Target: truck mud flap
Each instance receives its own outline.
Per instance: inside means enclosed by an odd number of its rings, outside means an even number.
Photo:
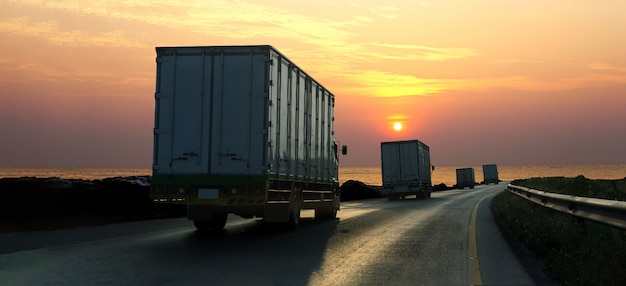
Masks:
[[[299,214],[302,204],[301,195],[300,191],[297,189],[293,191],[289,190],[270,190],[268,200],[266,203],[265,208],[264,220],[267,222],[288,222],[293,219],[292,216],[292,208],[298,208],[295,220],[299,221]]]
[[[289,219],[289,202],[282,202],[278,203],[267,203],[265,206],[264,220],[268,222],[287,222]]]

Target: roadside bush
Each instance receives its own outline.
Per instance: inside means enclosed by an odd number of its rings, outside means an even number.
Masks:
[[[516,180],[510,183],[534,189],[550,192],[577,196],[598,198],[615,200],[626,201],[626,179],[618,180],[590,180],[581,175],[574,178],[557,177],[535,178],[520,180]]]
[[[510,234],[540,260],[544,262],[548,274],[558,283],[562,285],[626,285],[626,231],[592,222],[579,220],[571,215],[555,211],[536,204],[508,192],[504,192],[496,197],[493,202],[492,209],[495,215]],[[579,188],[575,193],[595,194],[608,193],[614,195],[617,184],[610,182],[595,182],[581,176],[572,179],[564,178],[536,178],[528,180],[514,182],[514,184],[541,190],[564,193]]]

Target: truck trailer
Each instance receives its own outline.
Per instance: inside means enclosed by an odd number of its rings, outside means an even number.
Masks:
[[[464,189],[465,187],[469,187],[470,189],[474,189],[475,185],[475,173],[473,168],[458,168],[460,169],[456,169],[457,187],[459,189]]]
[[[244,46],[156,47],[156,79],[153,159],[150,198],[154,203],[182,204],[187,206],[187,216],[200,231],[220,231],[225,225],[229,213],[246,218],[261,218],[269,222],[281,222],[292,228],[299,226],[301,209],[314,209],[316,218],[335,218],[340,205],[340,194],[338,182],[338,146],[334,136],[334,95],[272,46],[268,45]],[[348,150],[343,145],[342,154]]]
[[[389,200],[393,200],[404,199],[408,196],[414,195],[418,198],[430,198],[432,190],[431,173],[431,167],[429,147],[425,144],[418,140],[409,140],[405,141],[381,142],[381,160],[382,172],[383,192],[387,194]]]
[[[492,184],[490,183],[498,184],[499,180],[497,166],[496,164],[487,164],[482,166],[483,171],[484,183],[485,184]]]

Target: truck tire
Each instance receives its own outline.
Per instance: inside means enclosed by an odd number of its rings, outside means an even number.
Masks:
[[[293,194],[290,199],[289,206],[289,218],[286,225],[288,229],[293,230],[297,229],[299,226],[300,220],[301,202],[301,198],[299,190],[297,188],[292,192]]]
[[[198,231],[203,232],[217,232],[223,230],[227,220],[227,214],[217,213],[213,213],[209,220],[194,220],[194,224]]]

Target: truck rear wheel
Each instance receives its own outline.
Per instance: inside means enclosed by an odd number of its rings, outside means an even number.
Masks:
[[[298,189],[296,189],[292,192],[293,194],[289,203],[289,218],[287,222],[287,228],[293,230],[298,228],[299,227],[301,207],[301,202],[300,193]]]
[[[212,213],[210,220],[194,220],[194,224],[198,231],[205,232],[217,232],[223,230],[227,220],[227,214],[217,213]]]

